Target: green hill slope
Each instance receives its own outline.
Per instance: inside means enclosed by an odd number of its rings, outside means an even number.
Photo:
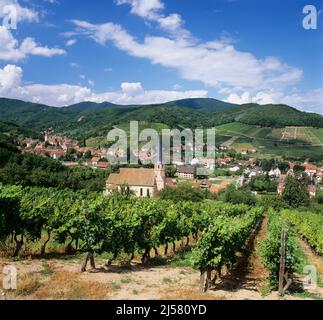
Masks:
[[[235,122],[263,127],[278,128],[289,126],[323,127],[323,116],[316,114],[302,112],[298,110],[285,105],[271,105],[261,106],[253,104],[238,106],[212,99],[194,99],[182,100],[158,105],[136,106],[121,106],[108,103],[99,104],[86,102],[63,108],[57,108],[15,100],[5,99],[0,99],[0,120],[14,123],[23,127],[40,131],[48,128],[52,128],[59,132],[65,133],[80,139],[105,135],[111,128],[118,124],[136,120],[148,123],[161,123],[172,128],[193,128],[201,127],[208,128],[223,124]]]

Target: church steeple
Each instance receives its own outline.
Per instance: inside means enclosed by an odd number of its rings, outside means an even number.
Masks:
[[[165,187],[165,182],[166,176],[165,171],[165,167],[163,164],[163,155],[162,140],[162,136],[159,136],[158,151],[157,157],[157,161],[155,165],[155,173],[157,189],[159,191],[163,190]]]

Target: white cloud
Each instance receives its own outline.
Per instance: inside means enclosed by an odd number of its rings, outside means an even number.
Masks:
[[[77,85],[62,84],[54,85],[32,84],[24,84],[22,80],[23,71],[20,67],[13,65],[8,65],[0,70],[0,95],[4,97],[20,99],[59,107],[85,101],[102,102],[107,101],[118,104],[143,104],[162,103],[179,99],[203,97],[207,97],[208,92],[204,90],[198,91],[183,91],[145,90],[141,83],[132,83],[126,82],[122,83],[119,91],[96,93],[90,88]]]
[[[138,40],[120,25],[110,22],[102,24],[93,24],[86,21],[74,20],[75,30],[69,34],[88,37],[103,46],[110,42],[116,47],[134,57],[146,59],[153,64],[157,64],[177,71],[180,77],[187,80],[200,81],[206,86],[210,86],[217,89],[220,94],[226,94],[228,101],[239,104],[251,102],[262,104],[277,103],[288,103],[293,106],[305,108],[323,113],[321,89],[312,90],[308,94],[300,93],[291,93],[291,87],[299,83],[303,75],[303,70],[287,64],[276,57],[271,56],[260,58],[249,52],[239,50],[232,41],[223,38],[207,42],[202,42],[192,37],[190,31],[184,29],[182,17],[176,13],[168,15],[163,14],[166,5],[160,0],[117,0],[117,5],[129,4],[131,8],[131,13],[139,16],[148,21],[156,22],[160,28],[171,33],[167,36],[146,36],[142,42]]]
[[[22,70],[21,68],[14,65],[8,65],[1,69],[0,67],[0,94],[3,95],[7,94],[9,92],[14,88],[18,87],[20,85],[22,74]]]
[[[202,82],[206,85],[221,89],[222,87],[239,88],[247,90],[280,88],[289,86],[298,82],[302,76],[302,70],[288,65],[273,57],[269,57],[264,59],[259,59],[251,53],[240,51],[234,47],[231,43],[226,40],[218,40],[210,42],[196,44],[195,41],[187,39],[175,39],[164,37],[147,36],[142,43],[138,41],[119,25],[112,23],[107,23],[99,25],[92,24],[85,21],[73,20],[76,27],[75,32],[81,35],[89,37],[98,43],[104,45],[110,41],[119,49],[126,52],[130,55],[135,57],[148,59],[154,64],[158,64],[176,70],[182,78],[189,80],[197,80]]]
[[[238,104],[255,103],[263,105],[270,104],[284,104],[295,107],[301,110],[309,112],[314,112],[318,113],[323,114],[323,88],[319,88],[305,92],[298,91],[286,94],[285,92],[272,90],[268,91],[258,91],[253,94],[249,92],[244,92],[240,95],[234,92],[230,93],[226,101],[231,103]]]
[[[70,47],[71,46],[75,45],[77,42],[77,40],[75,39],[71,39],[66,42],[66,46]]]
[[[27,37],[22,43],[20,49],[25,55],[34,55],[47,57],[51,57],[57,55],[63,55],[66,53],[65,50],[57,48],[48,48],[48,46],[40,46],[36,43],[34,39]]]
[[[0,51],[0,60],[17,62],[18,61],[24,59],[29,55],[34,55],[38,56],[51,57],[57,55],[62,55],[66,53],[64,50],[57,48],[49,48],[46,46],[42,46],[36,43],[34,39],[29,37],[24,39],[21,44],[14,38],[9,30],[2,26],[0,26],[0,44],[1,42]]]
[[[127,82],[122,83],[119,91],[111,91],[100,93],[96,93],[92,89],[78,85],[60,84],[54,85],[32,84],[24,84],[22,80],[23,71],[20,67],[13,65],[8,65],[0,70],[0,96],[25,100],[59,107],[84,101],[103,102],[108,101],[113,103],[126,105],[131,104],[155,104],[182,99],[193,98],[201,98],[208,97],[208,92],[204,90],[180,91],[178,86],[171,91],[163,90],[145,90],[140,82],[131,83]],[[259,91],[254,94],[246,91],[239,95],[224,89],[221,91],[229,93],[228,102],[239,104],[252,102],[262,104],[277,103],[281,103],[296,107],[309,112],[315,112],[323,114],[323,88],[319,88],[306,93],[297,91],[287,95],[280,91]]]
[[[125,82],[121,84],[121,88],[124,93],[130,96],[132,96],[142,92],[143,90],[142,84],[139,82],[135,83],[131,83]]]
[[[142,17],[147,18],[151,20],[156,19],[160,16],[160,10],[164,9],[164,4],[159,0],[117,0],[117,5],[129,4],[132,8],[131,9],[131,13],[138,15]]]
[[[69,65],[73,68],[79,68],[80,67],[79,64],[75,63],[76,62],[71,62]]]
[[[129,4],[131,7],[131,13],[139,16],[149,21],[156,22],[159,26],[161,28],[171,33],[175,36],[184,38],[190,36],[190,32],[182,28],[183,22],[182,18],[179,14],[173,13],[175,14],[165,15],[161,12],[165,7],[164,3],[159,0],[118,0],[115,2],[119,5]]]

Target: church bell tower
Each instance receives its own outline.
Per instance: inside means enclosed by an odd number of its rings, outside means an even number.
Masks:
[[[155,170],[155,176],[157,188],[158,191],[162,191],[165,187],[166,174],[165,173],[165,167],[163,164],[163,158],[162,153],[163,155],[162,140],[162,136],[159,136],[158,151],[158,160],[155,165],[154,172]]]

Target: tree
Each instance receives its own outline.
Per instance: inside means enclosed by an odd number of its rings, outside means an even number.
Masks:
[[[187,183],[182,183],[177,186],[178,187],[172,188],[165,188],[160,194],[160,198],[163,200],[171,200],[175,202],[184,201],[200,202],[206,199],[210,196],[210,194],[207,190],[195,189],[192,188],[191,184]]]
[[[294,173],[299,174],[304,172],[305,170],[305,168],[303,166],[296,164],[293,169]]]
[[[176,174],[177,170],[175,166],[166,166],[166,177],[170,178],[174,178]]]
[[[292,207],[297,208],[303,206],[308,206],[310,202],[310,197],[307,186],[307,180],[303,176],[299,178],[300,177],[294,177],[290,176],[286,179],[286,183],[285,188],[282,195],[285,202]]]
[[[273,166],[274,162],[274,160],[272,159],[269,160],[265,159],[261,161],[261,167],[263,171],[267,172],[271,170]]]
[[[288,172],[290,168],[290,164],[287,162],[278,162],[278,166],[279,170],[281,170],[282,173],[286,173]]]
[[[251,192],[247,190],[237,190],[235,186],[235,185],[232,184],[223,192],[221,196],[225,202],[228,202],[234,204],[242,204],[253,205],[257,202],[255,196],[253,196]]]
[[[249,188],[250,186],[251,190],[261,192],[275,192],[277,189],[278,182],[274,179],[270,179],[270,178],[267,174],[266,176],[256,177],[252,177],[250,182],[249,184]]]

